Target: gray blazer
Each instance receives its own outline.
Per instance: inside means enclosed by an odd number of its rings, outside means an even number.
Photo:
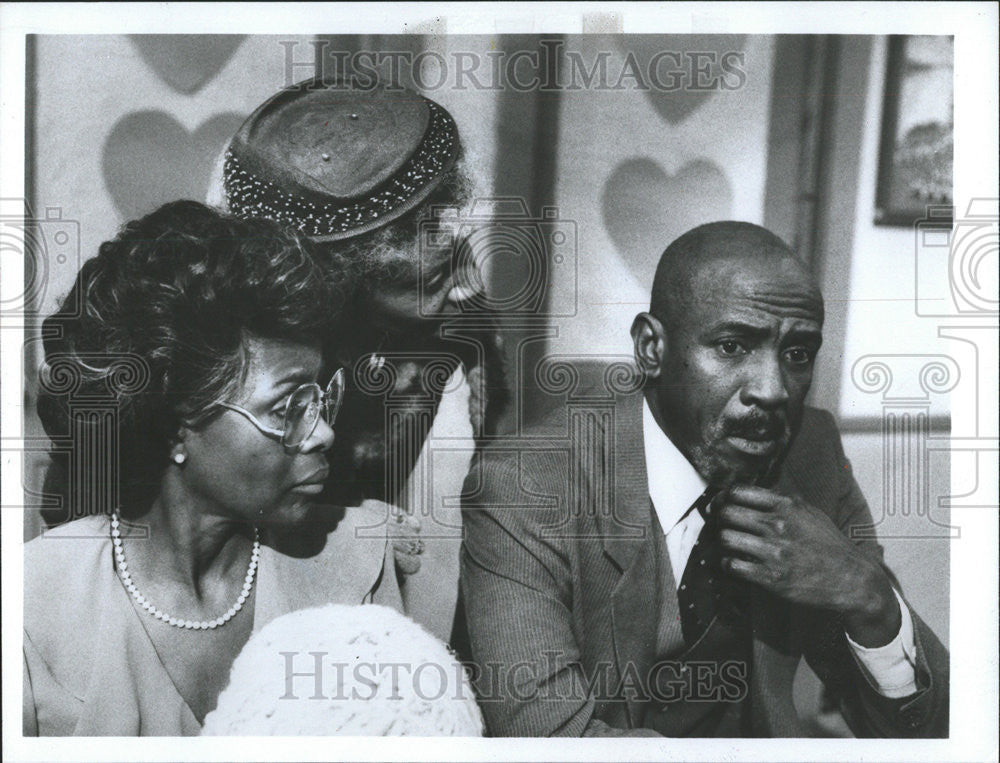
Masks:
[[[564,405],[517,441],[499,441],[476,457],[465,484],[461,581],[477,687],[490,734],[498,736],[655,735],[643,726],[649,703],[631,688],[652,667],[660,620],[678,623],[670,642],[682,648],[675,589],[664,590],[655,562],[663,541],[649,500],[642,436],[641,393],[577,398],[595,402],[571,412]],[[846,720],[857,736],[906,737],[944,737],[948,736],[949,656],[939,640],[911,608],[917,649],[917,693],[897,701],[880,696],[860,670],[835,617],[826,612],[790,605],[755,589],[752,602],[753,645],[748,697],[753,735],[763,737],[806,735],[792,704],[792,681],[802,655],[840,699]],[[797,495],[826,512],[843,532],[872,525],[871,513],[854,479],[831,415],[807,408],[801,430],[783,466],[777,491]],[[881,562],[882,549],[870,534],[854,541]]]

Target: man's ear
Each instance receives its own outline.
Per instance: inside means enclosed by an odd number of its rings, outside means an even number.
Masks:
[[[635,317],[631,329],[631,334],[633,341],[635,359],[638,365],[645,373],[648,378],[658,378],[666,352],[666,336],[661,322],[654,316],[647,312],[641,312]]]

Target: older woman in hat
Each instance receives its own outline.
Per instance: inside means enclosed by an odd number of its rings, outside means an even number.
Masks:
[[[25,546],[24,661],[24,725],[27,735],[194,735],[225,685],[231,664],[251,634],[284,613],[315,605],[379,603],[402,608],[394,574],[384,572],[392,553],[385,535],[361,530],[379,525],[381,507],[334,508],[318,502],[330,469],[328,457],[343,389],[343,373],[332,360],[331,346],[343,333],[337,318],[347,289],[307,251],[307,242],[273,222],[231,219],[195,202],[175,202],[129,224],[84,265],[61,310],[48,320],[39,413],[51,438],[64,439],[73,430],[94,447],[87,456],[118,463],[121,492],[108,515],[83,517],[49,532]]]
[[[388,521],[397,528],[397,560],[406,612],[444,640],[450,637],[457,600],[461,518],[457,499],[477,442],[495,431],[506,394],[497,332],[490,316],[482,311],[483,282],[472,252],[463,242],[474,183],[452,116],[436,102],[402,87],[362,86],[353,81],[316,78],[283,90],[261,105],[245,122],[231,142],[224,160],[224,191],[229,210],[242,217],[266,217],[308,235],[331,263],[349,262],[358,285],[350,313],[354,319],[342,355],[354,404],[343,416],[334,449],[346,471],[335,472],[333,485],[340,500],[380,499],[400,507]]]

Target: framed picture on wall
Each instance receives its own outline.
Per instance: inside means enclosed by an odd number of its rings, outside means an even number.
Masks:
[[[908,226],[928,217],[928,207],[936,207],[934,219],[950,225],[950,217],[940,215],[940,208],[953,203],[953,62],[954,40],[949,36],[891,36],[889,40],[876,197],[875,223],[882,225]]]

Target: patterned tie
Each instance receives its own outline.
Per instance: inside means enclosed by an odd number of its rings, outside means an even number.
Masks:
[[[732,580],[721,578],[721,556],[717,525],[707,513],[708,506],[718,491],[710,486],[695,502],[689,511],[697,510],[706,521],[691,552],[682,576],[678,594],[678,599],[683,637],[686,645],[691,646],[702,636],[717,616],[733,627],[745,622],[744,613],[738,602],[742,587]]]

